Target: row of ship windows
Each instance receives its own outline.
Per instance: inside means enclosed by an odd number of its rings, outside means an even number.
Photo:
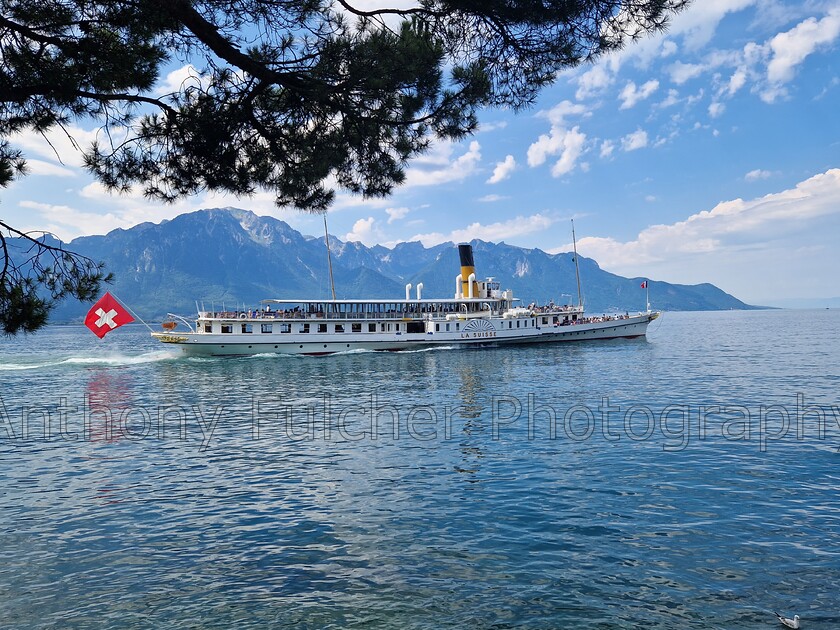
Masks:
[[[422,322],[413,322],[406,325],[381,322],[379,332],[397,332],[422,333],[426,331]],[[269,334],[274,333],[276,325],[279,333],[292,333],[292,324],[286,323],[260,323],[260,333]],[[363,323],[353,323],[348,325],[342,324],[335,324],[332,333],[344,333],[349,329],[353,333],[361,333],[363,329]],[[460,331],[460,322],[453,323],[435,324],[435,332],[441,332]],[[240,323],[240,332],[244,334],[254,334],[254,325],[250,323]],[[309,333],[313,330],[310,323],[296,324],[299,333]],[[516,328],[525,327],[536,325],[535,320],[516,320]],[[234,324],[221,324],[221,334],[232,334],[234,330]],[[319,333],[325,333],[330,332],[326,323],[315,324],[315,330]],[[377,323],[367,323],[367,332],[372,333],[377,332]],[[204,325],[204,333],[213,333],[212,325],[208,323]],[[513,328],[513,321],[507,320],[508,328]],[[547,318],[543,318],[546,325],[548,322]]]
[[[276,331],[282,333],[292,333],[292,324],[284,323],[280,324],[262,323],[259,329],[259,333],[270,334]],[[330,332],[326,323],[313,325],[306,323],[296,325],[298,333],[309,333],[314,330],[320,333]],[[364,324],[358,323],[346,324],[335,324],[332,333],[343,333],[348,330],[354,333],[362,333]],[[398,332],[403,329],[400,324],[380,323],[380,332]],[[250,323],[241,323],[240,332],[244,334],[254,333],[254,326]],[[234,324],[221,324],[221,334],[230,334],[234,332]],[[373,333],[377,332],[377,323],[367,323],[367,332]],[[204,333],[213,333],[211,324],[204,324]],[[421,323],[419,330],[409,330],[409,332],[425,332]],[[449,331],[449,323],[445,327]]]

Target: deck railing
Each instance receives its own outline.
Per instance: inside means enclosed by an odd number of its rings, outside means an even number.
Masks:
[[[475,310],[467,312],[462,310],[438,309],[420,309],[392,310],[381,312],[335,312],[288,310],[277,310],[265,311],[261,310],[211,311],[200,311],[197,316],[201,319],[238,320],[295,321],[318,320],[409,320],[420,321],[436,318],[444,318],[448,315],[456,314],[471,315],[483,314],[495,316],[500,316],[500,311]],[[535,315],[564,314],[578,311],[576,306],[538,306],[530,309]]]
[[[422,321],[432,317],[444,317],[448,314],[457,313],[459,311],[400,311],[356,313],[338,312],[327,313],[323,312],[269,311],[219,311],[217,312],[199,312],[199,318],[204,319],[244,320],[252,319],[256,320],[279,321],[332,320],[377,320],[381,319],[398,320],[408,319]]]

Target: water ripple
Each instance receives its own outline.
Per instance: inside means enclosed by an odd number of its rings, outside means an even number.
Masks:
[[[79,328],[57,327],[25,340],[0,340],[0,370],[5,374],[0,411],[0,500],[4,557],[0,573],[4,627],[331,628],[409,627],[414,628],[600,628],[771,627],[774,607],[798,613],[809,628],[837,628],[836,593],[840,585],[840,505],[836,467],[840,432],[831,408],[837,405],[838,314],[812,312],[805,327],[796,312],[669,314],[647,340],[534,347],[404,353],[350,353],[319,359],[269,355],[240,358],[186,358],[160,349],[141,328],[119,331],[101,343]],[[790,412],[786,431],[780,410]],[[773,330],[801,331],[782,337]]]

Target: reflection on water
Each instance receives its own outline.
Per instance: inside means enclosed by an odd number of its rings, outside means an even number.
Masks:
[[[135,432],[134,426],[131,422],[131,418],[138,415],[132,405],[134,378],[131,372],[107,370],[98,367],[91,370],[86,381],[86,395],[83,402],[83,428],[85,439],[96,441],[109,441],[130,438],[135,435],[140,439],[150,435],[150,422],[144,422],[141,430]]]
[[[781,607],[799,613],[809,628],[837,628],[836,593],[840,583],[840,527],[836,464],[840,427],[834,424],[840,343],[836,312],[810,314],[804,331],[802,317],[776,311],[763,313],[670,314],[648,340],[478,350],[448,349],[409,353],[351,353],[325,358],[295,357],[187,358],[160,349],[142,328],[121,329],[101,343],[78,327],[56,327],[28,340],[0,340],[0,501],[4,558],[0,573],[4,627],[413,627],[558,627],[681,628],[701,623],[715,627],[764,628],[775,622],[768,609]],[[739,406],[752,414],[752,433],[736,439],[721,432],[734,417],[712,413],[701,436],[699,406]],[[791,431],[780,434],[778,418],[764,427],[780,437],[759,439],[761,405],[791,409]],[[668,406],[683,406],[690,420],[682,437],[678,412],[662,427],[659,413]],[[797,436],[796,400],[826,413],[811,416]],[[765,331],[802,330],[800,336],[780,338]],[[813,425],[825,417],[823,436]]]
[[[482,418],[483,410],[489,407],[492,402],[485,399],[486,393],[476,364],[464,362],[458,371],[460,383],[457,400],[461,403],[453,414],[461,423],[459,439],[459,447],[462,454],[462,464],[454,466],[456,471],[467,475],[466,480],[472,483],[480,481],[481,461],[484,455],[481,445],[486,439],[486,434],[489,428]]]

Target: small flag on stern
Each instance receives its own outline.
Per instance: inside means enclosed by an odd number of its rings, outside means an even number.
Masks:
[[[642,287],[640,288],[647,289],[648,287],[648,281],[646,280],[642,282],[640,286]]]
[[[107,291],[93,306],[88,313],[85,319],[85,325],[96,335],[101,339],[109,332],[120,326],[133,322],[135,320],[128,311]]]

